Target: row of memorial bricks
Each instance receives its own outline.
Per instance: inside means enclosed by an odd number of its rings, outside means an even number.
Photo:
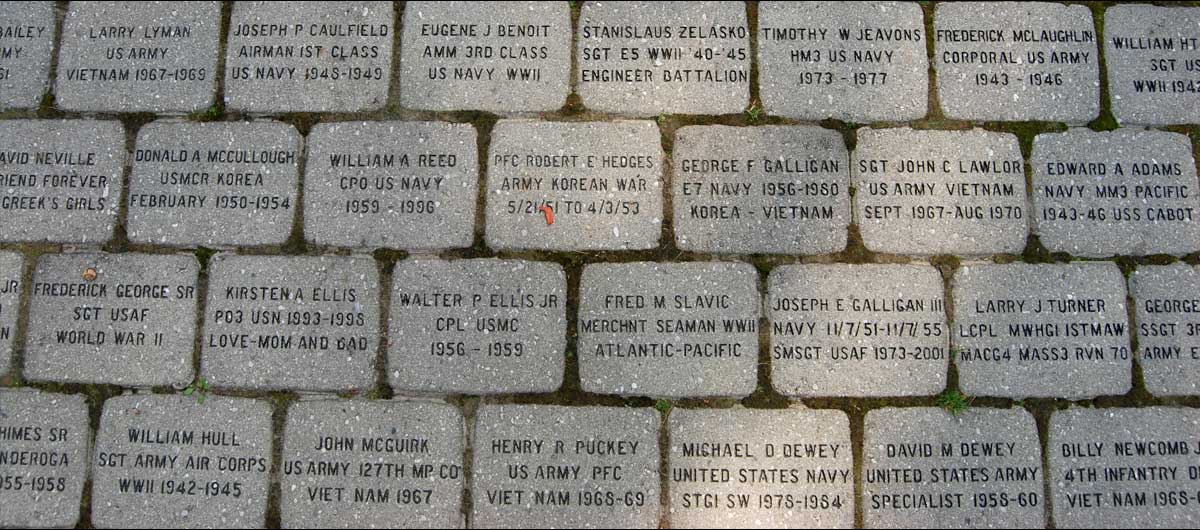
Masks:
[[[823,527],[1002,526],[1041,527],[1200,527],[1200,195],[1195,154],[1200,147],[1200,7],[1192,5],[856,2],[8,2],[0,11],[0,527]]]

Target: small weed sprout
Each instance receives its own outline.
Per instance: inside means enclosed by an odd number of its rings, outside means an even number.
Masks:
[[[183,390],[183,395],[188,396],[194,396],[198,405],[203,405],[207,397],[210,388],[205,378],[200,378],[197,382],[190,385]]]
[[[762,106],[757,102],[753,102],[745,111],[748,118],[751,123],[757,122],[762,118],[764,114],[764,110]]]
[[[956,416],[966,411],[971,405],[973,398],[968,397],[956,390],[948,390],[937,397],[936,405]]]
[[[655,403],[654,408],[661,413],[665,414],[669,413],[673,406],[670,401],[663,399],[658,399]]]
[[[964,347],[960,345],[956,345],[949,350],[951,360],[955,360],[960,357],[961,354],[965,351]]]

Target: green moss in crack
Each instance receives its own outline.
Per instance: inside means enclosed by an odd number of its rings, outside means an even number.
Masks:
[[[1088,128],[1097,132],[1114,130],[1118,128],[1119,124],[1112,115],[1112,114],[1106,111],[1107,112],[1102,112],[1100,116],[1088,124]]]
[[[207,110],[194,112],[188,115],[188,120],[199,122],[208,122],[220,119],[224,112],[224,108],[223,104],[218,102],[209,107]]]
[[[51,91],[47,90],[42,96],[39,105],[39,110],[53,111],[55,107],[56,100],[55,96]]]
[[[216,250],[204,247],[199,247],[193,252],[200,264],[202,270],[207,270],[212,256],[216,253]]]
[[[673,407],[672,403],[670,401],[663,399],[659,399],[654,403],[654,408],[658,411],[663,414],[669,414],[669,413]]]

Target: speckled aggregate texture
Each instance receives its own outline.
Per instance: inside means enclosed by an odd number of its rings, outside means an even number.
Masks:
[[[1130,329],[1126,307],[1125,282],[1116,264],[1103,263],[968,265],[955,272],[952,285],[955,305],[952,342],[957,358],[960,388],[969,395],[999,396],[1015,398],[1040,397],[1083,399],[1104,395],[1123,395],[1131,388]]]
[[[752,265],[741,263],[643,263],[593,264],[586,266],[581,278],[578,330],[580,377],[582,388],[588,392],[634,396],[692,397],[745,396],[754,391],[757,375],[758,323],[761,312],[761,297],[757,289],[758,276]]]
[[[846,247],[848,226],[850,222],[849,161],[844,144],[836,132],[814,127],[768,126],[751,128],[714,125],[684,127],[676,131],[672,193],[674,209],[674,231],[677,247],[691,251],[730,253],[817,254],[841,251]]]
[[[220,24],[220,2],[109,2],[75,2],[70,4],[64,23],[55,90],[57,104],[63,109],[96,112],[124,112],[147,111],[171,114],[179,114],[204,110],[214,102],[218,76],[217,65]]]
[[[1031,164],[1033,171],[1034,231],[1049,250],[1066,252],[1080,257],[1105,257],[1114,255],[1185,254],[1200,251],[1200,191],[1189,138],[1179,133],[1122,129],[1109,132],[1094,132],[1084,129],[1075,129],[1068,132],[1039,135],[1035,140]]]
[[[630,121],[575,123],[559,123],[525,120],[502,120],[492,129],[491,160],[487,170],[486,241],[494,249],[587,250],[629,250],[655,248],[660,242],[663,211],[663,156],[658,129],[649,121]]]
[[[480,394],[552,392],[562,385],[566,339],[566,277],[559,264],[513,260],[462,260],[450,261],[415,259],[398,263],[393,271],[388,364],[389,380],[394,389],[421,392]]]
[[[20,253],[5,251],[0,253],[0,375],[8,374],[12,366],[12,353],[14,349],[16,326],[20,310],[21,289],[23,285],[24,259]]]
[[[1147,390],[1156,395],[1190,395],[1200,393],[1200,269],[1181,263],[1166,266],[1141,266],[1129,277],[1129,289],[1135,303],[1139,342],[1137,353]]]
[[[284,470],[281,479],[282,528],[463,528],[464,520],[460,510],[465,480],[463,476],[464,425],[461,412],[455,407],[442,403],[406,401],[323,400],[297,403],[288,409],[283,445]]]
[[[1200,7],[1162,2],[598,2],[8,2],[0,11],[0,527],[904,527],[1200,526],[1195,414],[1200,405],[1200,232],[1196,151],[1200,146]],[[48,464],[59,428],[81,436],[76,468]],[[68,398],[11,412],[4,396],[25,389]],[[1068,438],[1054,438],[1065,413],[1099,410]],[[1070,463],[1050,477],[1053,454]],[[78,489],[45,478],[61,471]]]
[[[945,388],[949,349],[942,279],[936,268],[926,265],[813,265],[778,266],[770,275],[767,307],[771,328],[772,385],[783,395],[799,397],[935,395]]]
[[[738,2],[715,1],[655,2],[617,2],[604,1],[582,3],[576,44],[577,90],[587,108],[621,115],[652,116],[662,113],[677,114],[731,114],[740,112],[749,105],[751,58],[749,31],[744,6]]]
[[[759,24],[758,49],[761,99],[769,113],[796,119],[815,120],[830,118],[848,121],[910,120],[925,117],[928,108],[929,64],[925,44],[927,39],[921,6],[913,2],[771,2],[759,2]]]
[[[76,526],[80,519],[80,500],[88,467],[88,455],[91,439],[87,407],[83,396],[41,392],[33,390],[3,389],[0,393],[0,427],[6,434],[0,449],[7,457],[0,465],[4,486],[0,491],[0,526],[34,528],[64,528]]]
[[[219,247],[276,245],[285,242],[292,229],[299,183],[298,168],[302,140],[295,128],[287,124],[268,121],[249,123],[189,123],[160,121],[149,124],[140,130],[131,170],[127,227],[130,241],[181,247]]]
[[[121,194],[123,169],[126,159],[123,126],[117,121],[70,120],[8,120],[0,123],[0,144],[9,155],[0,162],[0,173],[4,174],[5,209],[0,210],[0,223],[5,227],[0,233],[0,242],[53,242],[97,245],[111,238],[117,219]]]
[[[674,410],[669,417],[670,520],[672,528],[744,528],[748,520],[771,528],[852,528],[854,521],[854,474],[849,422],[843,411],[795,408],[784,410],[751,410],[735,408],[723,410]]]
[[[1200,412],[1186,408],[1150,407],[1138,409],[1090,409],[1074,408],[1055,412],[1050,420],[1048,449],[1049,475],[1054,520],[1061,527],[1086,528],[1168,528],[1195,527],[1200,519],[1200,499],[1197,492],[1200,480],[1196,472],[1196,455],[1200,453]]]
[[[1014,528],[1045,527],[1042,456],[1034,417],[1024,410],[973,408],[955,416],[939,408],[882,408],[868,412],[865,419],[863,451],[862,485],[864,528]]]
[[[261,400],[210,396],[201,405],[195,397],[179,395],[127,395],[105,400],[93,454],[92,481],[92,523],[99,528],[247,528],[264,527],[267,509],[268,487],[272,463],[271,404]]]
[[[660,517],[659,442],[659,416],[652,410],[615,407],[571,407],[536,405],[496,405],[482,407],[476,414],[474,436],[471,526],[478,528],[521,528],[525,527],[568,528],[656,528]],[[560,503],[564,494],[567,502]]]
[[[394,19],[392,2],[364,2],[256,2],[235,2],[226,50],[225,69],[225,103],[231,109],[255,113],[309,112],[348,112],[376,110],[385,107],[392,70]]]
[[[562,2],[406,2],[403,37],[399,62],[402,105],[407,108],[445,111],[478,109],[494,112],[553,111],[563,106],[568,95],[571,60],[571,36],[570,5]]]
[[[213,386],[253,389],[349,390],[366,388],[373,381],[379,331],[379,276],[373,261],[359,257],[325,256],[242,256],[224,253],[213,256],[209,266],[210,282],[202,343],[201,372]]]
[[[46,90],[55,38],[55,1],[31,1],[27,2],[6,2],[0,5],[0,23],[12,28],[12,33],[0,38],[1,45],[12,51],[0,61],[3,77],[0,81],[0,108],[36,108],[40,103],[42,94]]]
[[[1195,74],[1200,67],[1196,62],[1197,35],[1200,30],[1200,7],[1136,5],[1115,5],[1105,10],[1105,53],[1108,86],[1111,96],[1113,116],[1122,124],[1145,124],[1150,125],[1200,123],[1200,82]]]
[[[1100,110],[1098,41],[1090,10],[1087,6],[1029,2],[946,2],[937,5],[935,16],[934,55],[939,101],[946,116],[955,119],[1024,121],[1028,120],[1057,121],[1084,124],[1096,118]]]
[[[930,131],[897,128],[893,129],[859,129],[857,147],[852,156],[852,181],[857,190],[854,203],[854,215],[867,248],[877,252],[924,255],[952,254],[965,256],[1020,252],[1025,245],[1028,228],[1028,212],[1022,156],[1015,135],[977,130],[966,131]]]
[[[317,125],[309,137],[305,175],[305,236],[314,243],[359,248],[431,249],[468,247],[473,241],[477,195],[479,185],[475,130],[471,125],[433,122],[348,122]]]
[[[198,263],[192,255],[100,254],[43,255],[38,259],[29,309],[30,328],[25,343],[25,375],[33,380],[85,383],[105,383],[136,387],[163,385],[183,386],[193,379],[192,353],[196,330]],[[89,272],[95,272],[94,280],[86,280]]]

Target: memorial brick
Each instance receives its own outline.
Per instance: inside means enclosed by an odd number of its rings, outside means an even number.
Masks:
[[[280,484],[282,528],[464,528],[462,512],[464,433],[462,413],[451,405],[428,402],[341,400],[298,402],[288,410],[284,435]]]
[[[0,5],[0,77],[0,108],[37,108],[46,89],[54,43],[55,25],[54,1],[31,1],[27,2],[6,2]]]
[[[1151,407],[1138,409],[1073,409],[1055,411],[1050,420],[1048,451],[1053,514],[1056,525],[1061,528],[1169,528],[1194,527],[1200,519],[1200,467],[1196,464],[1200,453],[1200,411],[1186,408]]]
[[[898,127],[894,129],[859,129],[857,146],[852,159],[852,174],[857,193],[854,205],[856,220],[867,248],[877,252],[924,255],[946,254],[975,255],[1021,252],[1026,244],[1028,226],[1023,159],[1015,135],[980,130],[962,131],[923,131]]]
[[[736,408],[725,410],[675,409],[669,415],[670,523],[674,528],[744,528],[752,525],[776,528],[852,528],[854,524],[854,469],[848,417],[844,412],[835,410],[751,410]]]
[[[91,440],[87,406],[83,396],[46,393],[30,390],[0,389],[0,504],[0,526],[8,528],[71,528],[79,522],[81,496],[88,467],[87,457]]]
[[[1063,133],[1042,134],[1035,138],[1031,160],[1033,176],[1034,231],[1048,250],[1067,252],[1075,256],[1102,257],[1117,255],[1173,254],[1181,255],[1200,250],[1200,195],[1190,141],[1186,135],[1171,132],[1122,130],[1103,132],[1078,129]]]
[[[5,146],[0,156],[0,222],[5,228],[0,235],[0,242],[50,242],[100,245],[111,238],[118,214],[126,155],[123,126],[115,121],[69,120],[7,120],[0,123],[0,145]]]
[[[1130,333],[1126,306],[1125,281],[1116,263],[1026,264],[999,265],[969,265],[958,270],[952,279],[955,307],[952,335],[960,386],[966,394],[1016,398],[1047,397],[1078,399],[1124,394],[1131,388]]]
[[[587,392],[636,396],[687,397],[741,397],[751,394],[756,386],[758,362],[758,327],[762,306],[756,269],[748,263],[721,262],[659,263],[588,264],[583,270],[579,298],[578,331],[578,355],[581,386]]]
[[[104,405],[93,453],[92,484],[92,523],[99,528],[157,527],[162,528],[260,528],[265,525],[272,460],[271,404],[260,400],[210,396],[201,404],[195,397],[179,395],[128,395],[111,398]]]
[[[24,265],[24,257],[18,252],[1,251],[0,256],[0,376],[7,374],[12,366],[12,355],[16,332],[16,324],[21,310],[20,305],[23,281]]]
[[[660,114],[736,114],[745,110],[750,97],[751,47],[745,5],[741,2],[715,1],[663,2],[606,2],[585,2],[581,7],[576,51],[578,67],[577,90],[585,106],[592,110],[628,115],[649,116]]]
[[[29,305],[29,319],[25,349],[25,376],[34,380],[80,383],[103,383],[142,387],[186,384],[194,379],[193,349],[196,332],[198,262],[190,255],[115,254],[46,254],[39,257],[34,273]]]
[[[348,247],[426,249],[470,247],[473,241],[478,183],[476,133],[472,125],[431,122],[341,122],[316,125],[309,137],[305,174],[305,238],[317,243]]]
[[[659,435],[659,416],[654,410],[646,408],[572,407],[537,405],[495,405],[482,407],[477,413],[474,435],[471,526],[478,528],[555,526],[565,528],[657,528],[660,516]]]
[[[763,105],[770,114],[805,120],[834,119],[863,122],[887,120],[903,121],[924,118],[928,109],[929,63],[926,53],[926,32],[921,5],[911,2],[771,2],[759,3],[758,53],[760,72],[760,89]]]
[[[1146,5],[1115,5],[1105,9],[1105,55],[1108,85],[1113,115],[1122,124],[1157,124],[1200,123],[1200,81],[1196,74],[1200,69],[1200,59],[1196,56],[1200,47],[1200,7],[1165,7]]]
[[[496,112],[535,112],[555,111],[562,107],[568,96],[571,61],[571,27],[569,5],[561,2],[422,2],[406,2],[400,60],[401,105],[407,108],[446,111],[475,109]]]
[[[535,392],[553,392],[562,385],[566,342],[566,278],[562,267],[555,263],[494,259],[449,261],[417,259],[397,263],[393,271],[388,364],[389,381],[394,388],[405,391],[480,394]]]
[[[502,120],[493,127],[487,174],[486,237],[489,247],[500,250],[523,249],[563,250],[636,250],[656,247],[660,241],[663,212],[663,152],[658,128],[650,121],[588,122],[580,123]]]
[[[209,269],[210,282],[202,340],[202,373],[213,386],[268,390],[342,391],[369,388],[374,384],[380,320],[378,270],[370,257],[308,256],[241,256],[224,253],[212,256]]]
[[[211,123],[155,122],[140,128],[133,160],[128,198],[127,227],[129,239],[134,242],[187,247],[204,246],[212,247],[277,245],[286,242],[292,228],[298,189],[298,156],[301,138],[293,126],[281,123],[265,121],[249,123],[223,122]]]
[[[1138,356],[1146,388],[1150,393],[1158,395],[1200,395],[1200,269],[1180,263],[1168,266],[1139,266],[1129,279],[1129,289],[1135,303],[1138,341]]]
[[[225,101],[231,110],[259,113],[307,112],[348,112],[378,110],[386,105],[391,74],[394,12],[391,2],[256,2],[234,3],[226,51],[225,78]]]
[[[942,276],[930,265],[854,265],[832,264],[783,266],[773,270],[769,278],[768,310],[771,328],[772,384],[782,394],[794,397],[839,396],[891,396],[934,395],[945,389],[949,354],[949,331],[946,321]]]
[[[973,408],[956,415],[937,408],[885,408],[869,411],[866,416],[863,446],[862,499],[865,528],[992,528],[1001,527],[1038,528],[1045,527],[1042,458],[1035,418],[1023,409],[991,409]]]
[[[934,63],[937,74],[938,99],[946,116],[953,119],[1024,121],[1055,121],[1084,124],[1099,116],[1100,107],[1098,42],[1091,12],[1087,6],[1031,2],[954,2],[937,5],[934,20]]]
[[[57,106],[64,109],[93,112],[130,112],[143,111],[180,114],[207,109],[213,103],[219,74],[217,67],[221,11],[220,2],[107,2],[71,2],[65,17],[58,60],[55,93]]]
[[[849,158],[841,137],[836,131],[812,127],[772,126],[752,127],[714,126],[685,126],[676,132],[673,181],[674,230],[677,246],[685,250],[705,252],[816,254],[845,250],[851,214],[849,190]]]

